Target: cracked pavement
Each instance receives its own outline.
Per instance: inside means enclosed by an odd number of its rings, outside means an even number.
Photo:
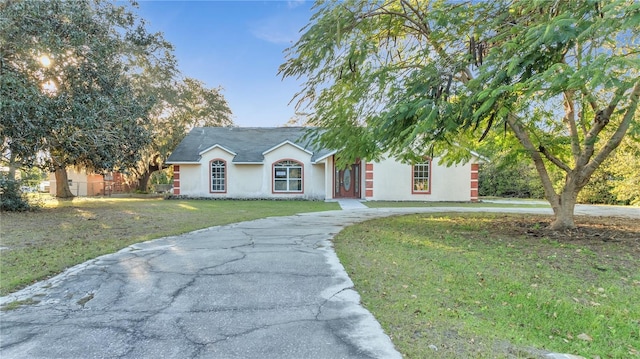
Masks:
[[[163,238],[130,246],[116,253],[100,257],[69,269],[62,274],[0,299],[0,305],[21,299],[38,302],[0,313],[0,358],[335,358],[401,358],[372,315],[359,305],[359,297],[331,246],[331,238],[345,226],[375,216],[360,212],[334,211],[311,214],[270,218],[210,228],[174,237]]]
[[[130,246],[114,254],[106,255],[73,267],[58,275],[0,299],[1,305],[16,301],[29,301],[33,303],[0,313],[0,358],[20,358],[402,358],[375,319],[361,304],[359,296],[332,248],[331,240],[344,226],[370,219],[398,214],[452,211],[472,211],[550,213],[550,208],[434,208],[359,209],[323,212],[269,218],[204,229],[179,236],[163,238]]]

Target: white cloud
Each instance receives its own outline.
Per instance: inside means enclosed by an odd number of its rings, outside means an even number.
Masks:
[[[300,37],[299,30],[305,25],[298,22],[293,18],[286,15],[278,15],[266,18],[253,24],[250,28],[251,33],[258,38],[274,44],[290,44],[296,41]]]
[[[288,0],[287,3],[288,7],[291,9],[295,8],[299,6],[304,5],[305,1],[306,0]]]

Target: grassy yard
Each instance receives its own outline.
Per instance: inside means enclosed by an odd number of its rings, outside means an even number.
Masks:
[[[197,229],[266,217],[290,215],[297,213],[339,209],[338,203],[302,201],[232,201],[176,200],[123,198],[95,199],[78,199],[71,201],[48,201],[41,211],[21,213],[1,213],[0,218],[0,271],[0,295],[5,295],[29,284],[60,272],[66,268],[107,253],[112,253],[131,244],[156,238],[184,233]]]
[[[408,358],[527,358],[540,356],[544,350],[581,355],[587,358],[640,358],[640,225],[632,220],[604,218],[579,218],[580,230],[563,233],[551,232],[545,229],[551,217],[492,214],[430,214],[386,218],[348,227],[335,238],[335,246],[339,257],[353,281],[365,307],[378,319],[397,347]]]
[[[478,202],[477,203],[463,202],[435,202],[403,201],[371,201],[363,203],[370,208],[398,208],[421,207],[498,207],[503,208],[507,207],[530,208],[545,208],[551,206],[547,203],[543,204],[537,203],[540,201],[528,203],[525,203],[529,201],[522,201],[510,203],[507,199],[502,203]]]

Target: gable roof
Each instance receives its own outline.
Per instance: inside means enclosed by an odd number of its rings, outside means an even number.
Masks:
[[[311,161],[315,163],[318,159],[325,158],[331,151],[327,149],[319,148],[312,144],[310,140],[302,138],[311,128],[299,127],[248,127],[244,128],[236,127],[197,127],[192,129],[167,159],[166,163],[170,164],[189,163],[196,163],[200,160],[201,154],[215,147],[219,147],[234,155],[233,163],[262,163],[265,154],[282,145],[288,143],[312,155]]]

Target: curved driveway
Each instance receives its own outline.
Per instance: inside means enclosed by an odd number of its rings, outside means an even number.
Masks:
[[[55,277],[0,299],[0,305],[20,299],[38,302],[0,313],[0,358],[18,358],[397,358],[401,357],[372,315],[359,304],[359,297],[333,250],[330,239],[345,226],[369,219],[398,214],[426,212],[463,211],[550,213],[548,208],[450,208],[356,209],[357,205],[348,210],[324,212],[269,218],[212,228],[138,244],[74,267]],[[640,218],[640,210],[634,210],[627,215]]]

